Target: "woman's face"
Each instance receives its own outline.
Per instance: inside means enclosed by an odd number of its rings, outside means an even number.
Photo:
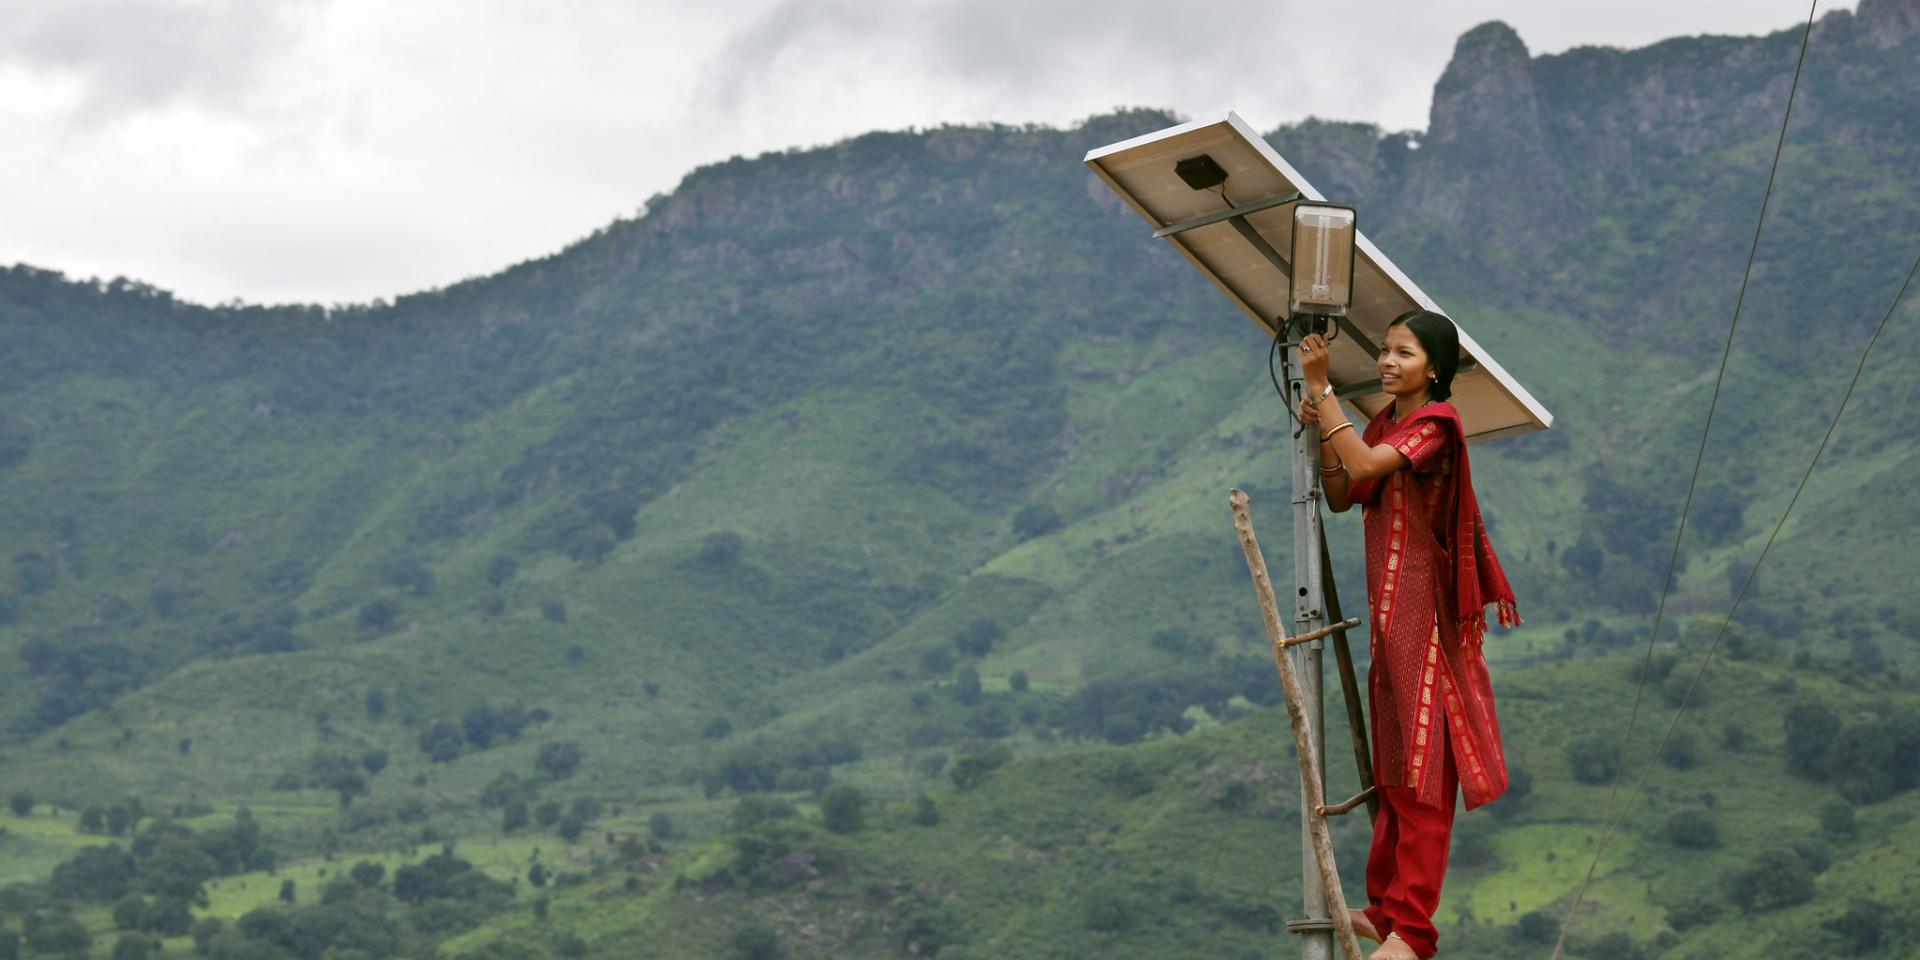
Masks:
[[[1377,363],[1384,391],[1396,397],[1407,396],[1423,398],[1431,379],[1427,354],[1418,340],[1405,324],[1391,326],[1387,331],[1384,346]]]

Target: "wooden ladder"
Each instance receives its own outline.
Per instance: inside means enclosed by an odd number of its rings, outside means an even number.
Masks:
[[[1322,788],[1321,763],[1311,735],[1304,696],[1287,648],[1332,635],[1344,640],[1343,633],[1360,625],[1360,619],[1348,618],[1296,636],[1287,636],[1282,627],[1272,583],[1252,527],[1247,494],[1236,488],[1229,495],[1238,536],[1246,558],[1283,689],[1296,752],[1300,763],[1307,819],[1313,852],[1319,869],[1331,924],[1345,960],[1364,960],[1352,927],[1334,855],[1327,818],[1345,814],[1372,798],[1376,790],[1369,782],[1359,794],[1338,804],[1327,805]],[[1343,678],[1348,680],[1347,695],[1350,709],[1356,706],[1350,676],[1350,659],[1342,658]],[[1360,728],[1360,749],[1364,750],[1364,728]],[[1334,616],[1338,616],[1337,604],[1329,607]],[[1363,766],[1363,782],[1371,780]]]

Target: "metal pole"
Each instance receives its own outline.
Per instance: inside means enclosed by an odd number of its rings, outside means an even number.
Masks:
[[[1297,636],[1326,626],[1321,542],[1318,435],[1308,426],[1294,438],[1292,453],[1293,549],[1296,588],[1294,594],[1294,632]],[[1301,809],[1302,884],[1304,917],[1288,925],[1302,937],[1302,960],[1330,960],[1334,956],[1333,927],[1328,911],[1327,896],[1313,850],[1307,788],[1303,782]],[[1305,703],[1310,742],[1317,758],[1321,781],[1317,795],[1325,797],[1325,732],[1323,720],[1322,667],[1323,638],[1293,647],[1291,653]],[[1290,410],[1297,410],[1302,398],[1304,380],[1297,345],[1291,330],[1287,331],[1295,349],[1288,350],[1286,366],[1287,403]]]

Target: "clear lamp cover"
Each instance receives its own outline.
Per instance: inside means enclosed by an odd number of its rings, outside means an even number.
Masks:
[[[1346,316],[1351,302],[1356,227],[1354,210],[1346,207],[1306,204],[1295,207],[1292,234],[1293,267],[1289,301],[1290,312],[1329,316]]]

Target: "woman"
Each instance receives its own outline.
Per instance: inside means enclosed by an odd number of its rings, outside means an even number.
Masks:
[[[1359,432],[1328,386],[1327,340],[1315,333],[1299,346],[1307,391],[1299,418],[1320,431],[1322,486],[1330,509],[1343,513],[1357,502],[1363,508],[1370,612],[1369,704],[1373,720],[1373,776],[1380,802],[1366,871],[1367,909],[1349,911],[1357,934],[1382,943],[1369,960],[1427,960],[1438,948],[1434,919],[1444,878],[1457,785],[1469,811],[1502,795],[1508,781],[1490,679],[1480,646],[1486,625],[1484,604],[1496,603],[1502,625],[1519,624],[1513,594],[1492,550],[1474,497],[1460,416],[1448,399],[1459,355],[1458,332],[1448,317],[1415,309],[1390,324],[1378,365],[1382,388],[1394,399]]]

